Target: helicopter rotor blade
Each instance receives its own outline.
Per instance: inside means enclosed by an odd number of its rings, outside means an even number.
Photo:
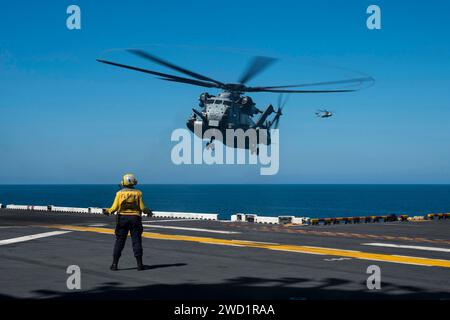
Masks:
[[[250,89],[256,89],[256,91],[265,90],[277,89],[296,88],[314,86],[330,85],[337,84],[361,84],[365,82],[375,82],[374,78],[370,77],[365,77],[361,78],[356,78],[333,81],[321,82],[312,83],[308,83],[293,85],[274,86],[256,87],[250,87]]]
[[[213,83],[202,82],[202,81],[191,79],[184,78],[180,77],[174,78],[163,77],[159,77],[159,79],[167,81],[182,83],[185,83],[199,86],[211,88],[217,88],[217,85]]]
[[[289,95],[288,94],[284,100],[283,99],[283,93],[281,93],[278,95],[278,99],[277,103],[278,107],[276,112],[275,112],[276,114],[273,120],[272,124],[274,125],[274,129],[278,129],[281,115],[283,114],[282,111],[284,107],[289,99]]]
[[[269,57],[257,56],[252,59],[247,68],[243,73],[240,78],[238,82],[241,84],[245,84],[246,83],[260,73],[270,65],[276,61],[276,60],[277,59]]]
[[[282,105],[283,93],[280,93],[278,96],[277,104],[278,108],[278,110],[281,106]]]
[[[223,87],[225,84],[221,82],[211,78],[202,75],[187,69],[180,67],[169,62],[159,58],[146,52],[142,50],[136,49],[129,49],[127,51],[143,58],[164,66],[177,71],[183,73],[199,80],[212,82],[218,85],[218,87]]]
[[[284,95],[285,94],[281,93],[278,95],[277,104],[277,108],[280,113],[282,109],[283,109],[289,99],[289,95],[285,95],[287,96],[283,99]]]
[[[274,89],[254,88],[250,88],[250,87],[245,90],[248,92],[261,92],[282,93],[331,93],[348,92],[352,92],[357,91],[356,89],[326,90],[296,90],[278,89]]]
[[[274,122],[274,129],[278,129],[279,127],[279,119],[280,119],[278,116],[277,118]]]
[[[286,95],[286,97],[282,103],[281,103],[279,108],[280,110],[281,111],[287,103],[289,100],[290,95]],[[283,95],[283,93],[279,94],[282,95]]]
[[[280,121],[281,114],[282,116],[281,110],[279,110],[276,115],[273,123],[274,125],[274,129],[278,129]]]
[[[370,82],[374,83],[373,77],[365,77],[333,81],[310,83],[306,83],[294,85],[249,87],[244,84],[252,79],[277,60],[274,58],[259,56],[254,57],[239,80],[239,84],[227,84],[205,76],[190,70],[180,67],[142,50],[136,49],[129,49],[126,51],[145,59],[187,75],[195,79],[188,78],[169,74],[132,66],[118,63],[101,59],[97,59],[98,62],[132,70],[159,76],[161,80],[183,83],[210,88],[217,88],[233,92],[259,92],[282,93],[333,93],[358,91],[360,88],[324,89],[320,90],[313,90],[295,89],[297,88],[338,84],[353,84],[357,85],[366,82]],[[281,99],[278,104],[281,106]]]
[[[208,82],[191,79],[186,78],[172,75],[154,71],[127,65],[109,61],[101,59],[95,59],[99,62],[115,66],[132,70],[150,74],[155,75],[161,77],[161,79],[168,80],[176,82],[186,83],[199,86],[211,88],[209,87],[218,87],[218,85],[214,83],[210,83]]]

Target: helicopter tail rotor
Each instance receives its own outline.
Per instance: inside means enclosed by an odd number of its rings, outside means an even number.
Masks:
[[[274,129],[278,129],[279,125],[280,118],[282,114],[282,109],[279,108],[276,112],[276,114],[274,118],[273,125],[274,125]]]
[[[273,120],[272,124],[274,125],[274,129],[278,129],[281,115],[283,115],[282,111],[289,99],[289,95],[288,94],[284,100],[283,99],[283,94],[280,94],[278,97],[278,104],[277,102],[278,107],[276,112],[275,112],[276,114]]]

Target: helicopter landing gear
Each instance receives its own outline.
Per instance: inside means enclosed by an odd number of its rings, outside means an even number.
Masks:
[[[209,142],[207,142],[206,147],[207,150],[211,149],[214,150],[215,148],[214,142],[215,138],[214,136],[212,137],[211,138]]]

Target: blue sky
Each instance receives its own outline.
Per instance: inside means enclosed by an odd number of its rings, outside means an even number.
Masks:
[[[123,172],[133,171],[143,183],[450,183],[450,89],[450,47],[447,19],[450,3],[442,1],[417,2],[413,1],[280,1],[269,3],[258,1],[221,2],[205,1],[19,1],[2,2],[0,15],[0,183],[116,183]],[[183,127],[203,88],[164,82],[145,75],[100,64],[94,60],[109,49],[162,44],[161,50],[173,61],[208,75],[231,81],[237,78],[247,59],[229,58],[239,50],[280,57],[279,64],[254,80],[251,84],[285,84],[293,80],[308,81],[330,73],[328,80],[336,78],[336,66],[346,67],[341,76],[347,77],[347,69],[363,71],[377,79],[374,87],[354,93],[333,95],[291,95],[280,128],[280,172],[274,176],[260,176],[258,166],[174,166],[170,159],[172,129]],[[366,28],[366,7],[371,4],[380,5],[382,12],[382,30],[372,31]],[[82,30],[69,31],[66,27],[66,9],[72,3],[81,7]],[[337,112],[334,118],[324,120],[315,118],[314,111],[322,106]],[[252,95],[260,107],[277,100],[275,95]],[[162,70],[141,60],[141,66]],[[188,50],[177,49],[180,45],[187,46]]]

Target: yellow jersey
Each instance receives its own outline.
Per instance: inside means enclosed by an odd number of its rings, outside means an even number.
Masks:
[[[140,216],[143,211],[144,211],[145,207],[142,197],[142,192],[139,190],[131,188],[124,188],[116,193],[114,202],[112,206],[108,211],[110,214],[117,211],[121,215],[135,215]]]

